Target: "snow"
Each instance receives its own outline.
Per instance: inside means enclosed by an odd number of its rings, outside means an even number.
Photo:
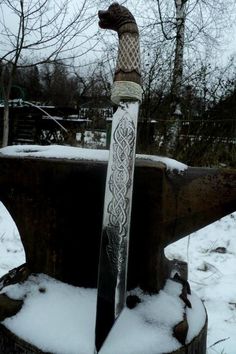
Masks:
[[[104,161],[108,160],[109,151],[107,150],[90,149],[73,147],[68,146],[54,145],[45,146],[33,145],[15,145],[13,146],[8,146],[4,148],[0,149],[0,155],[20,157],[55,158],[61,158],[81,160]],[[165,163],[167,170],[181,172],[187,169],[187,165],[172,159],[164,157],[152,155],[145,155],[137,154],[136,157],[138,159],[143,159],[151,161],[160,162]]]
[[[6,273],[10,270],[25,262],[25,255],[23,246],[16,226],[7,210],[0,201],[0,277]]]
[[[96,290],[79,288],[61,282],[42,274],[31,275],[25,283],[8,286],[3,291],[10,297],[14,299],[24,299],[24,304],[20,312],[12,318],[6,319],[3,323],[7,328],[20,337],[43,350],[61,354],[93,354],[94,346],[94,336],[96,301]],[[133,309],[124,309],[112,330],[100,352],[102,354],[160,354],[178,349],[181,345],[172,335],[173,327],[183,320],[184,304],[179,297],[183,286],[169,279],[163,290],[157,295],[146,295],[139,289],[132,291],[140,296],[141,302]],[[191,314],[193,329],[189,336],[190,342],[205,323],[205,311],[199,299],[195,297],[196,307],[194,303]]]
[[[183,302],[178,298],[181,290],[180,286],[169,279],[169,284],[171,281],[171,287],[175,289],[172,294],[168,294],[165,288],[157,295],[148,296],[150,295],[141,294],[141,299],[142,301],[135,309],[131,310],[125,309],[120,316],[108,337],[103,348],[100,354],[160,354],[166,352],[170,352],[179,348],[181,345],[172,335],[174,325],[178,324],[183,318]]]
[[[36,346],[44,351],[61,354],[88,354],[93,353],[95,313],[96,303],[96,293],[95,289],[84,289],[64,284],[45,275],[41,274],[37,276],[32,276],[22,285],[14,285],[6,288],[8,295],[13,298],[23,298],[26,296],[22,310],[15,316],[4,321],[3,324],[13,332],[25,340]]]
[[[161,162],[165,164],[168,171],[182,172],[186,170],[188,168],[185,164],[173,159],[165,157],[152,155],[137,155],[137,158],[141,157],[140,158],[148,160],[157,162]]]
[[[106,150],[89,149],[70,147],[71,146],[51,145],[47,146],[31,145],[16,145],[14,146],[10,146],[0,149],[0,154],[9,156],[26,157],[49,158],[60,158],[82,160],[103,161],[107,161],[109,152]]]
[[[173,114],[173,115],[182,116],[182,113],[180,108],[178,104],[177,106]]]
[[[175,243],[167,247],[165,251],[168,258],[172,259],[176,258],[188,262],[189,272],[188,277],[192,290],[203,300],[207,310],[208,316],[208,354],[235,354],[236,350],[236,258],[236,212],[235,212]]]
[[[206,313],[201,301],[198,296],[197,296],[193,293],[187,297],[189,299],[192,306],[192,308],[187,308],[187,309],[186,313],[189,327],[187,336],[186,341],[186,343],[190,343],[193,338],[196,337],[203,327],[205,322],[205,318]],[[196,316],[197,313],[197,318]]]

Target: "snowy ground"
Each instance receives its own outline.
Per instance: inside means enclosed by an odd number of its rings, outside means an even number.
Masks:
[[[208,353],[213,354],[217,353],[222,354],[236,354],[236,213],[233,213],[212,224],[169,246],[166,250],[166,254],[168,258],[177,258],[188,262],[189,266],[189,280],[193,291],[204,301],[208,314]]]
[[[0,277],[6,273],[10,270],[25,262],[25,258],[24,249],[20,239],[19,233],[15,224],[8,212],[0,201]]]

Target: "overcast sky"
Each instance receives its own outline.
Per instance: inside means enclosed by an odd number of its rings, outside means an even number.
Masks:
[[[90,6],[90,14],[93,14],[95,17],[93,26],[86,30],[80,37],[79,41],[83,41],[83,43],[80,47],[80,51],[86,51],[87,48],[92,48],[91,52],[84,57],[80,59],[80,63],[86,63],[94,56],[98,58],[104,55],[102,43],[105,41],[117,41],[117,39],[109,33],[103,30],[99,30],[98,36],[95,37],[91,40],[85,38],[94,33],[98,30],[98,22],[96,17],[97,11],[97,7],[91,8]],[[230,55],[236,54],[236,26],[228,26],[229,22],[226,18],[226,30],[224,38],[222,41],[222,45],[218,47],[215,53],[219,63],[225,63]],[[144,0],[126,0],[128,1],[123,1],[128,8],[136,14],[137,23],[141,25],[144,22],[138,14],[141,16],[148,11],[145,7]],[[8,26],[12,29],[16,29],[14,17],[9,15],[9,10],[7,13],[6,8],[0,12],[0,18],[5,17],[5,21]],[[104,0],[94,0],[94,3],[99,3],[98,8],[103,9],[107,8],[107,4],[112,3],[112,0],[111,2]],[[71,8],[79,7],[83,0],[71,0],[70,3]],[[3,32],[4,32],[0,26],[2,32],[0,40],[1,43],[0,54],[4,47],[2,44]],[[230,24],[235,23],[236,14],[232,14],[232,18]],[[12,3],[17,3],[18,0],[12,0]],[[222,34],[225,29],[222,29]],[[141,11],[142,8],[146,10]],[[154,5],[156,5],[154,0]]]

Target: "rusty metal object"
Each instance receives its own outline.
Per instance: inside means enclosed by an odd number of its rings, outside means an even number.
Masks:
[[[185,345],[188,332],[189,327],[186,315],[184,312],[183,320],[174,327],[173,332],[173,336],[183,345]]]
[[[40,158],[10,157],[0,155],[0,199],[7,208],[18,226],[26,253],[27,263],[32,272],[45,273],[68,283],[80,286],[96,287],[100,232],[107,163],[103,162]],[[133,216],[131,230],[128,282],[128,288],[139,286],[145,291],[158,292],[174,269],[178,270],[182,278],[187,278],[186,264],[182,262],[170,261],[164,257],[164,247],[177,240],[236,210],[236,170],[196,168],[189,168],[181,174],[168,172],[164,164],[138,159],[136,163],[133,203]],[[174,354],[205,353],[206,327],[194,344],[182,348]]]
[[[143,288],[151,292],[155,292],[162,288],[167,277],[168,277],[173,266],[164,256],[164,248],[175,241],[197,230],[236,210],[236,170],[201,168],[195,168],[189,167],[183,174],[173,173],[167,173],[164,165],[152,163],[153,168],[150,163],[148,168],[140,170],[142,176],[137,180],[134,190],[134,210],[136,223],[132,225],[132,233],[130,250],[131,258],[139,259],[142,254],[141,266],[130,264],[130,272],[135,278],[135,272],[140,274],[137,279]],[[141,217],[145,219],[145,226],[139,221]],[[146,235],[149,240],[145,242],[141,235]],[[148,189],[144,192],[142,189],[145,184]],[[137,205],[142,205],[142,209],[136,208]],[[135,247],[135,243],[140,245]],[[148,279],[145,274],[149,274]]]
[[[5,287],[14,284],[24,282],[28,277],[30,273],[30,271],[27,266],[26,264],[23,264],[11,270],[6,274],[0,278],[0,291]]]
[[[200,332],[197,337],[196,337],[188,344],[184,345],[179,349],[173,352],[167,354],[204,354],[206,353],[207,337],[207,318],[204,326]]]
[[[21,300],[14,300],[10,298],[5,294],[0,294],[0,322],[5,320],[6,318],[14,316],[17,312],[19,312],[22,307],[23,303],[23,301]]]
[[[0,199],[8,209],[19,229],[26,254],[26,261],[31,271],[38,273],[42,272],[74,285],[90,287],[96,287],[100,234],[107,162],[101,162],[77,160],[14,157],[0,156]],[[189,168],[182,174],[168,172],[164,164],[138,159],[136,163],[134,185],[128,280],[128,289],[140,285],[145,291],[156,292],[160,290],[173,269],[177,269],[179,265],[166,259],[164,255],[165,246],[199,229],[236,210],[236,170],[196,168]],[[181,272],[186,274],[184,263]]]

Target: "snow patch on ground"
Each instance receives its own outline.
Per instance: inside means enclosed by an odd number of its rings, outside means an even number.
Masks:
[[[5,274],[10,270],[24,263],[25,261],[25,255],[23,246],[20,237],[18,230],[15,224],[7,210],[0,201],[0,277]]]
[[[166,255],[169,259],[178,259],[188,262],[189,272],[188,278],[192,289],[204,302],[208,315],[208,354],[236,354],[236,253],[236,212],[235,212],[196,232],[167,247],[165,251]]]
[[[90,149],[56,145],[43,146],[35,145],[15,145],[13,146],[8,146],[4,148],[0,149],[0,154],[9,156],[26,157],[63,158],[81,160],[104,161],[108,161],[109,151],[107,150]],[[137,154],[136,157],[138,159],[144,159],[157,162],[161,162],[165,164],[168,170],[172,171],[173,170],[181,172],[187,169],[187,165],[172,159],[164,157],[152,155],[143,155]]]

